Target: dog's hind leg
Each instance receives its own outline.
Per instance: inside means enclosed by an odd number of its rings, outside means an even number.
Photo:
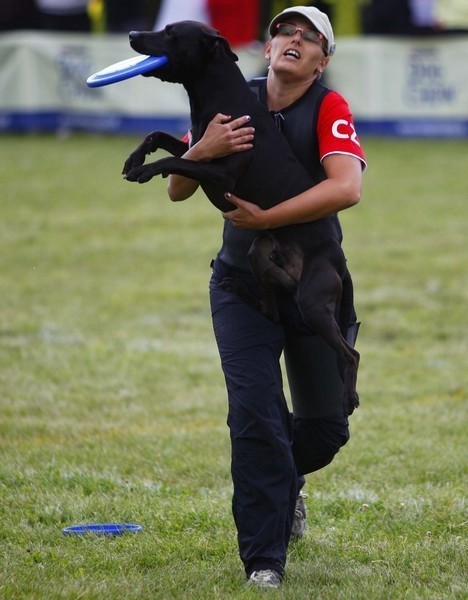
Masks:
[[[219,282],[218,286],[225,291],[235,294],[245,301],[248,305],[264,314],[264,307],[263,300],[255,296],[244,281],[235,277],[225,277]]]
[[[303,274],[299,283],[296,298],[300,312],[305,323],[325,339],[328,344],[332,347],[343,360],[343,403],[345,414],[350,415],[359,405],[359,399],[356,389],[359,360],[359,354],[344,338],[335,317],[336,308],[340,301],[342,287],[340,277],[333,265],[323,258],[314,260],[310,262],[305,261]]]
[[[162,149],[177,157],[182,156],[188,149],[188,144],[162,131],[154,131],[145,137],[143,141],[129,156],[126,160],[123,169],[122,174],[126,175],[134,168],[144,164],[146,156],[154,152],[158,149]]]
[[[355,338],[357,335],[357,331],[353,334],[351,334],[351,339],[353,343],[351,343],[349,339],[350,333],[350,325],[353,319],[354,311],[354,292],[352,279],[348,269],[346,267],[342,280],[342,293],[340,301],[339,320],[340,328],[343,336],[354,346]]]

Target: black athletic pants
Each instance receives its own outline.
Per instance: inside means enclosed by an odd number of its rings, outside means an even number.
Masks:
[[[297,495],[304,481],[301,476],[326,466],[349,438],[348,422],[342,410],[342,381],[339,373],[336,354],[325,342],[305,326],[293,298],[285,292],[278,292],[281,323],[274,323],[236,294],[224,290],[220,284],[225,277],[241,278],[255,295],[260,293],[250,273],[234,269],[219,259],[214,260],[210,289],[213,324],[226,382],[229,403],[228,416],[232,448],[233,512],[238,534],[239,551],[248,577],[256,569],[274,569],[283,574]],[[290,386],[293,415],[289,410],[284,396],[280,359],[283,352]]]

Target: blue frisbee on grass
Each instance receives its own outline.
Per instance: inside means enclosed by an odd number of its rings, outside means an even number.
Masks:
[[[87,87],[99,87],[122,81],[148,72],[152,70],[160,67],[167,63],[168,60],[166,56],[154,56],[140,55],[113,64],[95,73],[86,79]]]
[[[136,524],[118,523],[105,523],[103,524],[89,524],[75,525],[64,528],[61,532],[65,535],[84,535],[89,534],[106,535],[110,535],[114,536],[126,533],[138,533],[142,531],[142,527]]]

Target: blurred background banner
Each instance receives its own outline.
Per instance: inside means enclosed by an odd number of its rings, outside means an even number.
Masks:
[[[0,131],[33,131],[82,130],[124,133],[146,132],[150,129],[162,129],[175,133],[186,132],[189,124],[189,107],[186,92],[181,85],[161,82],[154,78],[149,79],[139,76],[126,81],[98,88],[88,88],[86,84],[87,77],[111,64],[137,55],[129,46],[128,35],[116,35],[93,36],[78,33],[34,32],[19,32],[0,34]],[[249,78],[259,73],[264,66],[263,56],[256,45],[254,50],[243,49],[239,54],[241,67],[245,76]]]
[[[185,90],[181,86],[139,76],[121,83],[94,89],[87,88],[86,77],[113,63],[134,55],[124,34],[114,34],[94,36],[78,33],[16,31],[0,34],[0,131],[16,132],[25,131],[83,130],[122,133],[137,133],[160,129],[177,134],[187,131],[189,109]],[[468,137],[468,36],[415,38],[375,36],[363,37],[342,37],[337,40],[337,51],[329,66],[325,83],[343,93],[349,100],[360,134],[407,136]],[[239,65],[247,79],[265,74],[266,65],[262,43],[236,49],[240,59]]]
[[[330,86],[345,94],[349,101],[360,133],[401,136],[468,137],[468,36],[464,36],[415,38],[367,36],[363,38],[346,38],[338,39],[336,52],[326,72]]]

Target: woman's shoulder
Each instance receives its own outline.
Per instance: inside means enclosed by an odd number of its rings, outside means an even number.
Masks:
[[[345,110],[348,112],[350,111],[349,104],[345,97],[335,90],[326,88],[328,92],[324,96],[322,104],[322,108],[324,111],[339,110]]]
[[[333,154],[344,154],[353,156],[359,159],[362,163],[363,169],[367,168],[364,154],[356,129],[353,116],[349,105],[346,99],[339,93],[331,89],[324,98],[320,108],[317,126],[321,161],[328,155]]]

